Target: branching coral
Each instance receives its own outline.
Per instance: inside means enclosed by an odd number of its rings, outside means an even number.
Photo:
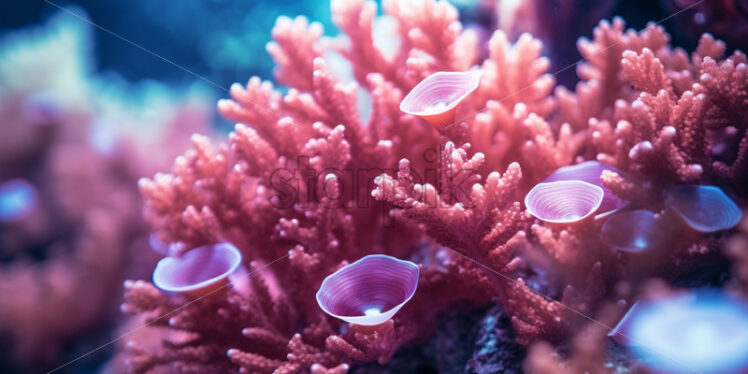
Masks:
[[[531,218],[520,201],[530,188],[560,167],[591,158],[622,170],[602,172],[601,183],[634,206],[651,204],[662,211],[662,189],[674,184],[719,181],[738,191],[745,175],[746,116],[728,117],[746,106],[747,82],[745,56],[738,52],[723,60],[723,46],[706,35],[689,60],[684,51],[668,47],[668,35],[654,24],[641,32],[625,31],[621,19],[599,25],[593,41],[580,41],[579,48],[587,62],[579,66],[580,83],[574,93],[554,86],[540,42],[525,34],[512,44],[500,30],[488,41],[488,59],[478,62],[478,38],[458,23],[456,11],[446,1],[384,1],[384,12],[396,20],[399,42],[395,55],[387,58],[377,47],[373,36],[374,2],[332,1],[334,20],[349,40],[323,41],[321,27],[301,17],[278,19],[268,50],[277,64],[276,80],[289,88],[285,96],[257,77],[231,87],[231,99],[218,102],[219,113],[238,123],[226,142],[215,145],[205,136],[193,136],[193,148],[177,159],[170,173],[139,181],[146,202],[146,215],[161,240],[188,248],[228,240],[241,250],[252,281],[249,296],[227,289],[190,303],[184,296],[164,294],[146,281],[127,282],[123,311],[146,316],[162,342],[156,347],[127,344],[129,368],[142,373],[162,364],[181,372],[226,371],[292,373],[307,371],[337,373],[360,361],[387,363],[399,347],[420,342],[429,335],[438,313],[455,305],[486,306],[493,299],[511,320],[518,342],[527,345],[539,340],[564,341],[587,315],[598,315],[609,291],[634,274],[651,276],[649,266],[633,272],[643,259],[618,253],[598,240],[599,220],[553,226]],[[324,277],[349,262],[376,252],[418,262],[421,273],[417,294],[393,319],[375,328],[344,324],[323,314],[313,298]],[[439,70],[464,71],[479,63],[483,78],[477,91],[460,105],[455,122],[437,131],[421,119],[398,111],[400,101],[420,80]],[[679,239],[667,256],[713,252],[723,241],[721,234],[688,234]],[[352,63],[355,81],[345,82],[336,77],[325,53],[333,47]],[[588,349],[602,337],[599,324],[588,338],[576,337],[575,349],[590,358],[599,352]],[[371,115],[367,124],[358,110],[357,95],[361,89],[371,94]],[[603,370],[599,361],[581,359],[572,367],[593,371]],[[632,297],[637,284],[620,297]]]
[[[223,238],[235,243],[258,267],[288,256],[288,261],[279,261],[265,271],[252,276],[255,291],[250,301],[235,297],[223,300],[231,308],[241,308],[242,303],[254,305],[252,314],[259,320],[233,321],[234,336],[207,330],[197,331],[199,339],[178,347],[164,346],[168,353],[156,353],[148,362],[158,362],[165,354],[183,368],[209,366],[220,369],[231,362],[247,371],[296,372],[316,364],[331,368],[355,359],[387,361],[398,346],[422,337],[428,330],[428,323],[418,326],[408,322],[416,318],[427,323],[441,309],[458,300],[485,303],[488,299],[487,286],[475,287],[474,282],[487,284],[481,272],[467,271],[464,260],[457,259],[447,263],[438,262],[423,271],[419,294],[388,327],[369,333],[352,330],[339,335],[338,323],[329,321],[316,306],[313,296],[323,277],[346,260],[353,260],[366,253],[381,252],[404,258],[419,254],[431,258],[434,245],[420,238],[420,229],[404,222],[388,225],[387,206],[370,198],[373,179],[402,154],[395,149],[413,149],[414,144],[405,141],[429,142],[433,135],[420,139],[393,135],[407,133],[394,125],[406,124],[421,131],[431,130],[413,119],[402,119],[388,93],[398,90],[395,82],[385,80],[381,74],[369,75],[363,83],[372,85],[375,125],[364,126],[355,107],[356,85],[339,82],[329,71],[314,36],[319,36],[318,26],[301,19],[280,19],[273,33],[276,42],[268,48],[278,64],[278,81],[293,87],[284,98],[269,85],[253,77],[245,87],[232,86],[233,101],[220,101],[218,110],[228,118],[252,126],[238,125],[226,145],[213,148],[205,137],[193,137],[194,149],[178,159],[171,175],[157,175],[154,180],[141,180],[141,189],[146,196],[148,214],[163,240],[184,242],[187,248]],[[141,292],[153,292],[144,287],[129,288],[125,309],[134,312],[158,308],[160,303],[142,303]],[[212,313],[203,303],[191,305],[176,314],[194,325],[206,313]],[[454,11],[444,3],[422,3],[436,8],[435,18],[454,19]],[[366,16],[362,3],[358,4],[360,11],[339,8],[353,3],[332,5],[339,17]],[[257,342],[263,336],[284,344],[271,350]],[[261,285],[275,283],[277,301],[268,296],[256,301],[263,294],[272,294]],[[203,350],[210,358],[192,356],[193,349],[206,345],[214,348]],[[294,321],[282,329],[270,317]],[[440,297],[428,297],[445,289],[455,290]],[[254,333],[241,337],[241,329]],[[275,309],[287,310],[285,317]],[[306,327],[298,330],[300,320]]]
[[[583,80],[577,87],[576,96],[562,89],[557,90],[562,117],[576,128],[588,127],[592,154],[599,160],[631,172],[656,186],[664,184],[728,179],[736,189],[743,185],[743,174],[736,171],[745,169],[745,147],[746,125],[744,116],[731,117],[728,113],[738,113],[747,103],[746,56],[738,51],[723,60],[725,46],[708,35],[703,36],[696,51],[689,58],[683,50],[670,48],[667,44],[668,37],[660,27],[650,26],[641,33],[623,32],[623,22],[617,18],[612,24],[602,23],[595,33],[595,42],[580,42],[580,50],[590,61],[579,66],[579,73]]]

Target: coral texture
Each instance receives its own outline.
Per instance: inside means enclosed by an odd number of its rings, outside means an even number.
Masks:
[[[161,240],[189,248],[226,239],[241,249],[252,281],[249,297],[228,289],[194,301],[163,293],[146,281],[126,282],[124,312],[142,315],[161,341],[155,347],[132,340],[125,348],[131,370],[141,373],[164,364],[178,372],[345,373],[353,362],[376,361],[385,365],[399,347],[420,342],[431,333],[438,313],[459,307],[486,306],[493,299],[511,322],[516,342],[526,346],[541,340],[555,343],[572,338],[573,331],[586,326],[584,333],[573,337],[574,356],[567,371],[538,370],[542,372],[605,372],[601,350],[593,350],[615,319],[605,306],[614,300],[619,310],[641,290],[638,280],[656,275],[668,279],[687,271],[694,261],[719,252],[725,233],[673,235],[671,248],[650,258],[620,253],[598,241],[599,222],[591,219],[574,225],[550,225],[531,218],[521,201],[530,188],[558,168],[592,158],[622,170],[602,173],[602,184],[636,206],[644,205],[665,215],[661,189],[679,183],[720,183],[731,195],[744,196],[748,139],[748,79],[745,54],[723,57],[724,45],[705,34],[694,54],[671,48],[663,28],[651,25],[641,32],[625,31],[622,19],[600,23],[591,41],[581,40],[578,48],[587,61],[577,68],[581,81],[573,92],[556,86],[540,42],[526,33],[511,44],[504,31],[495,32],[485,46],[458,22],[456,9],[444,1],[384,0],[384,13],[396,20],[397,51],[386,58],[373,39],[374,2],[332,1],[333,19],[348,39],[326,40],[320,26],[301,17],[278,19],[267,49],[277,64],[276,81],[290,88],[285,95],[257,77],[231,87],[231,99],[218,102],[219,113],[238,123],[226,142],[214,144],[204,136],[193,136],[193,148],[177,159],[170,173],[139,181],[146,202],[146,215]],[[375,252],[417,262],[422,269],[417,294],[393,319],[373,330],[343,323],[323,314],[313,298],[323,278],[350,261]],[[465,71],[478,64],[483,76],[478,90],[460,105],[455,123],[437,132],[420,118],[399,112],[399,102],[419,81],[438,70]],[[528,367],[557,367],[547,344],[532,347]],[[330,54],[340,53],[350,61],[354,80],[337,77]],[[370,112],[359,100],[363,91],[370,97]],[[589,316],[604,316],[598,324],[590,325]],[[677,225],[662,234],[686,232]],[[487,59],[479,61],[481,47],[489,51]]]

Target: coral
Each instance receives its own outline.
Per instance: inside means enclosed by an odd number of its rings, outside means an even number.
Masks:
[[[125,345],[125,362],[134,373],[165,365],[176,372],[240,372],[255,373],[344,372],[354,363],[376,361],[385,365],[402,346],[421,343],[431,334],[440,313],[456,307],[486,307],[493,299],[512,326],[514,342],[531,347],[527,366],[538,372],[559,372],[557,360],[547,358],[553,344],[571,340],[573,357],[564,362],[570,372],[605,372],[603,344],[606,323],[590,325],[590,315],[608,318],[607,303],[638,296],[644,280],[655,276],[670,280],[722,246],[725,233],[699,234],[673,224],[671,249],[650,257],[620,253],[599,240],[601,220],[590,219],[553,225],[532,218],[521,201],[528,191],[558,168],[594,158],[621,171],[605,170],[600,177],[603,186],[638,209],[645,206],[666,216],[662,190],[683,183],[724,184],[728,193],[745,197],[746,115],[729,116],[746,107],[748,80],[745,57],[740,51],[723,59],[724,45],[706,35],[691,56],[668,45],[669,37],[661,27],[651,25],[641,32],[625,31],[622,19],[600,23],[592,41],[582,40],[577,46],[587,61],[578,67],[579,83],[574,92],[557,87],[539,41],[524,33],[512,44],[504,32],[496,31],[485,46],[457,21],[457,11],[445,1],[385,0],[383,11],[397,22],[397,49],[391,57],[378,48],[373,35],[374,2],[332,1],[333,19],[345,35],[332,41],[323,39],[321,26],[302,17],[278,19],[267,49],[275,61],[277,82],[288,87],[286,95],[257,77],[231,87],[231,98],[219,101],[217,111],[237,124],[226,141],[217,143],[202,135],[192,136],[193,147],[176,160],[170,172],[139,180],[147,217],[159,239],[187,249],[227,240],[241,250],[252,283],[249,297],[228,288],[191,302],[183,295],[165,294],[146,281],[127,282],[123,312],[145,316],[158,344],[143,344],[133,339]],[[417,293],[392,319],[376,327],[349,325],[323,314],[313,298],[324,278],[346,264],[376,252],[412,261],[421,267]],[[422,79],[440,70],[465,71],[478,64],[483,77],[477,90],[459,105],[455,122],[437,130],[418,117],[399,111],[400,100]],[[341,53],[352,64],[353,80],[340,78],[328,52]],[[358,100],[366,92],[371,100],[370,112]],[[482,47],[489,55],[479,62]]]
[[[608,16],[619,2],[615,0],[602,0],[594,1],[588,0],[572,1],[530,0],[520,1],[497,0],[472,3],[455,3],[458,7],[462,5],[464,9],[460,9],[462,21],[478,33],[481,38],[487,39],[496,30],[501,30],[509,40],[515,40],[525,32],[542,41],[542,53],[549,58],[556,79],[563,83],[573,82],[575,78],[573,63],[579,60],[576,50],[570,47],[580,35],[587,35],[590,29],[601,19]]]
[[[617,100],[631,100],[635,94],[626,83],[621,73],[621,57],[623,52],[628,50],[638,52],[645,48],[654,51],[660,50],[668,41],[668,36],[661,27],[652,25],[638,33],[632,30],[624,31],[625,25],[622,19],[616,17],[612,23],[602,20],[593,33],[593,41],[582,37],[577,43],[578,49],[584,58],[583,62],[577,66],[577,73],[581,81],[577,85],[574,93],[563,87],[557,87],[555,94],[558,100],[560,113],[563,121],[568,123],[575,129],[582,129],[588,126],[590,118],[601,120],[609,118]]]
[[[616,18],[612,24],[603,22],[595,32],[595,40],[580,42],[580,51],[589,59],[579,67],[581,80],[574,95],[561,88],[556,91],[562,117],[576,128],[588,127],[592,155],[602,162],[615,165],[657,188],[671,183],[705,182],[717,179],[728,179],[735,188],[742,188],[745,168],[746,120],[744,116],[730,117],[727,113],[734,113],[748,103],[748,81],[746,77],[746,56],[738,51],[723,60],[725,45],[706,34],[700,39],[699,46],[689,59],[683,50],[670,48],[667,44],[668,37],[660,27],[650,26],[640,33],[623,32],[623,21]]]
[[[27,215],[0,221],[0,315],[0,338],[12,348],[4,351],[1,358],[6,371],[39,372],[48,370],[71,358],[70,343],[74,338],[80,349],[93,348],[99,341],[102,328],[108,328],[115,321],[118,289],[126,274],[143,274],[136,268],[151,267],[154,259],[135,245],[146,236],[146,227],[138,211],[142,201],[134,184],[139,176],[166,165],[151,157],[145,144],[163,146],[163,157],[173,158],[168,149],[185,146],[178,141],[183,134],[167,141],[157,135],[109,136],[107,132],[119,127],[137,129],[133,124],[147,116],[123,97],[124,90],[100,90],[102,82],[92,69],[87,53],[90,43],[86,29],[64,15],[55,15],[45,25],[4,35],[0,41],[0,130],[0,184],[19,179],[27,181],[39,199]],[[200,100],[176,102],[169,96],[171,108],[167,107],[150,124],[155,131],[177,133],[178,121],[194,129],[207,130],[207,112],[201,109]],[[165,94],[149,93],[147,98],[165,100]],[[178,117],[189,112],[192,120],[184,122]],[[131,88],[129,95],[146,96]],[[103,110],[117,106],[121,111]]]
[[[222,300],[225,309],[247,309],[250,320],[228,319],[226,328],[233,328],[234,335],[207,330],[193,331],[199,338],[173,349],[168,343],[163,353],[155,353],[134,369],[144,370],[168,357],[171,364],[188,371],[206,364],[218,369],[233,364],[246,371],[297,372],[317,364],[330,369],[355,359],[387,361],[397,347],[424,336],[438,311],[458,300],[485,303],[488,299],[487,286],[475,288],[473,279],[487,284],[481,272],[465,272],[463,260],[446,263],[438,261],[422,272],[418,296],[399,313],[393,322],[373,332],[351,330],[338,334],[340,323],[323,316],[313,299],[322,278],[347,261],[378,251],[400,257],[433,251],[435,245],[421,240],[419,227],[399,222],[381,233],[382,221],[389,220],[385,204],[369,199],[373,178],[384,170],[377,168],[398,158],[394,145],[408,139],[380,138],[385,126],[364,126],[355,107],[356,85],[339,82],[329,71],[312,36],[319,35],[318,27],[298,17],[295,21],[280,19],[273,33],[276,42],[268,48],[278,64],[278,80],[293,87],[284,98],[269,85],[253,77],[246,86],[232,85],[233,101],[221,101],[217,107],[226,117],[252,126],[238,125],[229,138],[229,144],[212,147],[207,138],[193,137],[194,149],[178,159],[171,174],[158,175],[152,180],[141,180],[140,187],[147,200],[147,215],[164,241],[183,242],[187,248],[224,238],[236,244],[253,263],[275,264],[262,273],[253,273],[253,297],[247,301],[235,296]],[[374,86],[373,106],[387,109],[379,114],[376,108],[372,117],[382,124],[381,115],[396,116],[392,122],[403,122],[389,97],[375,93],[391,84],[373,75],[368,79]],[[216,308],[197,302],[175,313],[186,330]],[[124,310],[135,312],[163,308],[153,303],[141,304],[143,288],[128,288]],[[445,3],[425,3],[443,10],[434,17],[455,17]],[[272,347],[257,342],[268,337],[284,344]],[[332,5],[337,15],[343,12],[342,6],[355,6],[350,3]],[[266,285],[277,284],[276,300]],[[423,125],[411,119],[408,123],[417,128]],[[417,317],[423,327],[410,323]],[[412,144],[400,144],[403,149],[412,149]],[[296,321],[303,321],[306,327],[299,329]],[[356,171],[352,179],[345,170]],[[240,331],[254,332],[241,337]],[[200,348],[201,356],[191,353]]]

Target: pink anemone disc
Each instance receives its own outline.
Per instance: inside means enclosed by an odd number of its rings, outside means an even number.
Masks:
[[[561,181],[538,183],[525,197],[525,204],[530,214],[545,222],[567,224],[582,221],[597,210],[603,201],[604,193],[602,188],[593,184],[577,180],[565,180]]]
[[[618,212],[611,215],[602,227],[600,234],[601,241],[609,246],[623,251],[632,252],[642,252],[656,248],[663,244],[666,238],[662,225],[656,214],[646,210],[632,210],[630,211]]]
[[[409,261],[403,261],[387,255],[370,255],[362,258],[357,261],[342,268],[325,278],[316,296],[320,308],[328,314],[349,323],[364,326],[375,326],[390,320],[414,294],[417,287],[419,275],[419,269],[417,265]]]
[[[437,72],[430,75],[415,86],[401,101],[400,108],[403,112],[421,117],[435,127],[440,128],[454,122],[456,109],[459,103],[478,87],[481,75],[480,69],[466,72]]]
[[[171,257],[166,257],[159,261],[153,273],[153,283],[159,288],[165,291],[183,293],[191,297],[200,297],[211,293],[229,284],[229,276],[240,267],[242,259],[241,252],[233,245],[227,242],[202,246],[192,249],[179,258]]]
[[[664,193],[666,205],[680,216],[688,226],[697,231],[708,233],[729,229],[738,224],[742,217],[742,212],[738,205],[733,201],[719,188],[715,186],[697,185],[678,185],[667,189]]]
[[[604,197],[600,207],[597,213],[598,216],[614,212],[626,206],[628,201],[621,199],[603,185],[600,179],[603,171],[607,170],[622,174],[619,170],[615,168],[601,163],[597,161],[591,160],[576,165],[561,167],[548,176],[543,182],[551,182],[563,180],[578,180],[593,184],[602,188],[604,192]]]

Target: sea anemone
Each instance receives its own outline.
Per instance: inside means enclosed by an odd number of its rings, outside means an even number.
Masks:
[[[365,326],[373,326],[382,324],[393,317],[414,295],[418,284],[419,272],[418,266],[409,261],[403,261],[390,256],[382,255],[368,255],[355,262],[340,269],[325,279],[316,295],[317,301],[321,309],[330,315],[350,323]]]
[[[210,294],[227,285],[229,281],[229,276],[240,267],[242,259],[241,253],[234,245],[225,242],[202,246],[191,250],[180,257],[166,257],[159,261],[153,273],[153,281],[155,285],[164,291],[182,293],[195,298]]]
[[[601,187],[585,182],[577,180],[562,180],[562,181],[539,183],[525,196],[525,204],[530,214],[543,221],[553,223],[571,223],[583,220],[599,209],[604,197],[604,191]]]
[[[607,170],[618,174],[622,174],[619,170],[611,166],[605,165],[597,161],[592,160],[569,166],[565,166],[558,169],[545,179],[544,182],[551,182],[565,180],[578,180],[599,186],[604,190],[604,197],[597,214],[603,214],[615,211],[624,207],[628,202],[618,197],[609,189],[602,184],[601,179],[602,172]]]
[[[720,292],[703,290],[668,296],[650,301],[639,302],[628,312],[619,331],[627,345],[631,346],[635,354],[641,359],[643,364],[660,373],[676,374],[697,372],[704,374],[731,374],[744,373],[748,368],[748,303]]]
[[[659,247],[667,238],[663,230],[660,218],[655,214],[646,210],[632,210],[630,211],[618,212],[610,216],[602,226],[600,234],[600,239],[606,244],[612,247],[623,251],[634,252],[640,252],[650,250]]]
[[[742,211],[721,189],[715,186],[693,185],[677,185],[664,191],[666,205],[677,213],[689,227],[697,231],[708,233],[724,230],[734,227],[740,220],[742,216]]]
[[[400,111],[421,117],[435,127],[440,128],[455,121],[456,108],[470,93],[477,89],[480,82],[481,73],[479,69],[465,72],[437,72],[430,75],[415,86],[401,102]]]

